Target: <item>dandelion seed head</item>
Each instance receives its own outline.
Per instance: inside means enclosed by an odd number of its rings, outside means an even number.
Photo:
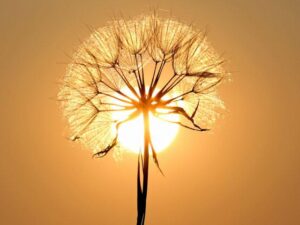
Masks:
[[[118,142],[118,126],[127,120],[119,121],[112,116],[115,111],[126,112],[129,117],[135,118],[142,108],[150,102],[154,115],[162,119],[168,120],[159,109],[167,110],[168,114],[175,114],[180,117],[180,121],[169,121],[187,128],[201,131],[212,127],[224,107],[224,103],[218,96],[216,87],[229,75],[223,68],[223,60],[207,40],[205,33],[198,30],[192,26],[179,22],[172,18],[163,18],[154,13],[150,15],[142,15],[130,20],[121,19],[109,22],[107,26],[94,30],[88,39],[83,42],[73,56],[72,62],[68,65],[58,97],[62,102],[61,107],[69,125],[72,140],[81,142],[96,154],[104,155],[112,149],[120,149]],[[155,81],[163,73],[159,74],[167,63],[172,69],[171,74],[165,83],[160,80]],[[155,65],[154,73],[149,73],[144,70],[147,65]],[[147,78],[154,83],[145,84]],[[149,91],[144,91],[146,85],[149,87]],[[118,150],[115,157],[120,155]],[[151,88],[156,90],[152,94]],[[146,99],[141,97],[146,94]]]

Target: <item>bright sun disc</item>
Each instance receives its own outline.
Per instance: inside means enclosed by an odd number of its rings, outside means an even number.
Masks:
[[[158,118],[154,116],[150,111],[149,113],[150,134],[153,146],[156,152],[161,152],[169,146],[176,136],[179,129],[179,125],[175,123],[171,123],[166,121],[179,122],[179,116],[175,114],[164,114],[163,119]],[[135,153],[139,153],[143,149],[144,143],[144,124],[143,117],[142,113],[138,117],[122,124],[120,126],[118,129],[118,139],[121,146],[125,149]],[[116,111],[112,113],[112,119],[119,121],[123,121],[129,116],[132,111]],[[136,97],[126,88],[121,90],[132,98]],[[124,103],[117,101],[113,100],[113,104],[114,103],[121,105]],[[158,110],[162,113],[168,113],[163,109]],[[148,92],[148,87],[146,89]],[[154,90],[154,95],[156,92]]]
[[[141,115],[135,119],[123,124],[119,128],[119,139],[121,146],[127,149],[132,152],[137,153],[143,148],[144,136],[144,131],[143,116]],[[156,152],[160,152],[170,145],[173,140],[178,132],[179,126],[175,124],[167,122],[155,117],[150,113],[149,119],[150,121],[150,133],[153,145],[156,151]],[[173,121],[178,121],[178,115],[167,115],[166,119]],[[119,114],[114,113],[114,118],[119,119]]]

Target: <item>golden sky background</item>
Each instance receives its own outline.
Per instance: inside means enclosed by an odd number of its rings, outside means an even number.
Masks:
[[[59,87],[57,83],[64,73],[69,59],[65,54],[70,54],[89,33],[86,25],[103,26],[116,12],[131,16],[138,15],[152,6],[172,11],[173,16],[187,22],[194,22],[200,28],[207,27],[209,40],[228,61],[227,67],[233,74],[233,81],[222,85],[219,90],[222,98],[226,104],[227,110],[210,133],[200,133],[182,130],[169,148],[158,156],[165,174],[164,178],[151,163],[146,225],[295,225],[300,224],[300,148],[299,140],[300,112],[299,40],[300,2],[295,0],[253,1],[199,1],[195,0],[173,1],[47,1],[15,1],[1,0],[0,5],[0,23],[1,27],[0,44],[0,86],[1,112],[0,147],[0,225],[97,225],[136,224],[136,181],[137,155],[126,153],[121,161],[115,161],[111,154],[103,159],[93,159],[90,152],[82,149],[79,144],[69,142],[66,137],[65,126],[59,106],[55,99]]]

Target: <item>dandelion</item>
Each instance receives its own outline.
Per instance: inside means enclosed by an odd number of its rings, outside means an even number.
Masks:
[[[82,44],[74,54],[72,62],[68,65],[58,97],[61,102],[62,109],[70,127],[71,135],[71,140],[80,142],[93,152],[95,157],[103,157],[113,150],[121,148],[119,131],[121,126],[140,117],[142,118],[143,132],[142,145],[139,149],[138,161],[137,184],[138,212],[137,221],[138,225],[144,224],[145,219],[148,179],[149,158],[153,158],[154,163],[160,169],[157,152],[158,144],[153,141],[152,117],[160,121],[200,132],[210,130],[219,114],[219,109],[225,107],[217,95],[216,88],[227,75],[222,66],[223,61],[208,42],[205,33],[198,30],[192,26],[186,25],[171,18],[163,18],[154,13],[150,15],[143,15],[131,20],[120,19],[110,22],[107,26],[94,30],[90,37]]]

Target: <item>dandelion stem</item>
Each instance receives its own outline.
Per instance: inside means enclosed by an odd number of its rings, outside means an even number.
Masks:
[[[144,225],[145,221],[146,209],[146,203],[148,186],[149,156],[150,133],[149,130],[149,113],[147,109],[145,109],[143,113],[144,119],[144,148],[142,169],[143,181],[142,189],[141,190],[141,185],[140,180],[141,182],[140,169],[140,161],[139,161],[138,170],[138,197],[137,195],[138,201],[138,206],[137,210],[138,212],[137,221],[137,225]],[[140,158],[138,159],[141,160]]]

